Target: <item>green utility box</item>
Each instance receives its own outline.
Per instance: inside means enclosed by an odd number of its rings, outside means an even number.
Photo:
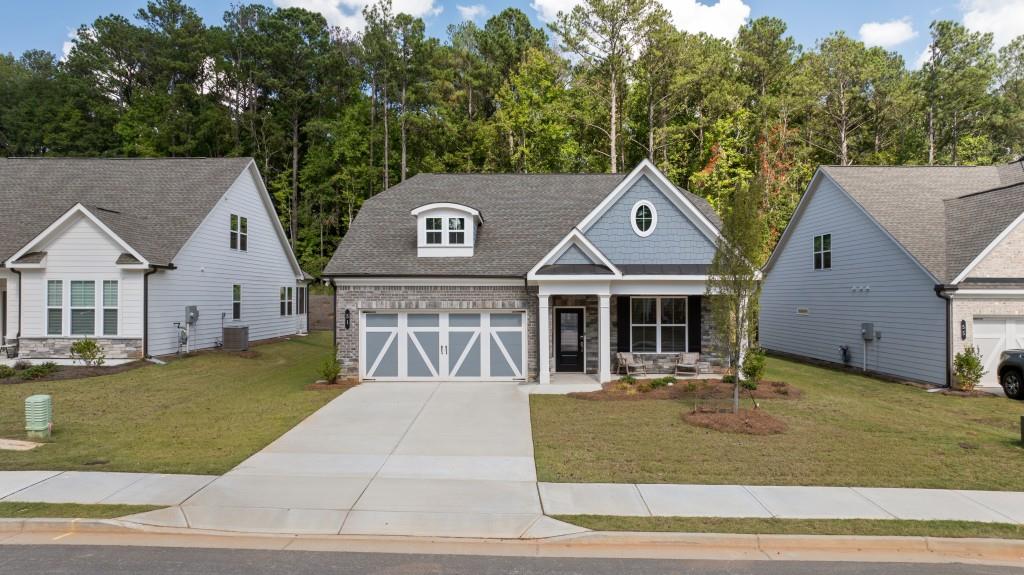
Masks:
[[[52,399],[50,395],[45,395],[41,394],[28,397],[25,401],[25,409],[26,431],[29,438],[40,438],[45,439],[50,437],[52,428]]]

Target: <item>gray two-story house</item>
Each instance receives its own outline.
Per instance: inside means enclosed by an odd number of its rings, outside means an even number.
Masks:
[[[708,202],[671,184],[653,164],[645,161],[628,174],[419,174],[366,201],[324,273],[336,288],[336,350],[345,374],[365,380],[535,380],[546,384],[563,373],[589,373],[606,382],[613,378],[615,352],[637,353],[656,370],[671,369],[671,360],[681,352],[707,351],[710,329],[704,298],[707,269],[716,250],[720,221]]]
[[[987,370],[983,385],[996,385],[999,355],[1003,349],[1024,347],[1024,208],[1024,162],[1007,165],[982,167],[918,167],[824,166],[818,169],[767,265],[760,304],[760,342],[765,349],[853,366],[894,377],[943,385],[949,383],[952,357],[967,346],[978,346]]]

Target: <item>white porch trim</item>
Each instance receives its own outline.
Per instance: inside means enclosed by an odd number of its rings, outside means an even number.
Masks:
[[[551,375],[550,370],[550,297],[546,294],[538,295],[538,384],[550,384]]]
[[[81,203],[77,203],[25,245],[5,262],[5,268],[38,268],[44,266],[40,264],[16,264],[17,260],[32,251],[49,237],[63,229],[65,224],[71,220],[76,214],[80,214],[91,222],[112,239],[123,250],[137,259],[141,263],[134,266],[123,265],[118,267],[133,269],[144,269],[149,267],[149,261],[127,243]]]

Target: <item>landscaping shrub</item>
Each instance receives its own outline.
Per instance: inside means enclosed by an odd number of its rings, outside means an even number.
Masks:
[[[982,361],[978,348],[971,346],[956,354],[953,364],[956,385],[957,389],[964,391],[973,391],[986,373],[983,366]]]
[[[336,358],[332,357],[324,361],[321,365],[319,372],[319,374],[323,380],[330,384],[336,383],[341,371],[341,367],[340,364]]]
[[[13,368],[8,366],[0,365],[0,379],[3,379],[14,376],[16,372]]]
[[[747,351],[742,366],[741,371],[745,380],[744,384],[748,383],[753,386],[747,389],[756,389],[757,384],[763,377],[766,365],[766,356],[764,351],[760,347],[752,346]]]
[[[72,343],[70,350],[72,358],[80,360],[88,367],[101,366],[105,363],[105,353],[102,347],[95,340],[86,338]]]
[[[629,385],[633,385],[637,382],[636,378],[630,375],[628,375],[620,377],[619,382],[622,383]]]
[[[19,376],[24,380],[34,380],[41,379],[57,371],[59,366],[52,362],[47,362],[38,365],[34,365],[21,371]]]
[[[16,362],[13,367],[16,371],[21,371],[30,368],[32,365],[30,361],[23,359]]]
[[[722,378],[723,383],[735,384],[736,380],[736,376],[733,374],[725,374]]]
[[[667,376],[655,379],[650,382],[651,387],[655,389],[667,386],[673,384],[677,381],[675,377],[671,376]]]

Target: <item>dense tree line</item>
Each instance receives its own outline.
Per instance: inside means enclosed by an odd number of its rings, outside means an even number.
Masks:
[[[523,12],[509,8],[479,26],[469,21],[450,27],[444,41],[426,36],[422,19],[394,13],[387,0],[365,9],[366,29],[359,34],[333,28],[318,14],[295,8],[239,5],[225,13],[222,24],[210,27],[182,0],[153,0],[132,19],[117,15],[104,16],[81,28],[65,60],[42,50],[0,57],[0,153],[5,155],[138,156],[255,156],[301,261],[312,272],[320,271],[364,199],[421,171],[562,172],[627,170],[643,158],[651,159],[677,183],[724,207],[734,189],[759,173],[770,244],[784,226],[817,164],[981,164],[1012,160],[1024,153],[1024,36],[995,52],[991,35],[972,32],[951,20],[932,23],[929,62],[912,72],[899,55],[835,32],[806,49],[794,42],[782,20],[765,16],[745,24],[732,41],[678,31],[656,0],[592,0],[557,19],[547,30],[535,27]]]

